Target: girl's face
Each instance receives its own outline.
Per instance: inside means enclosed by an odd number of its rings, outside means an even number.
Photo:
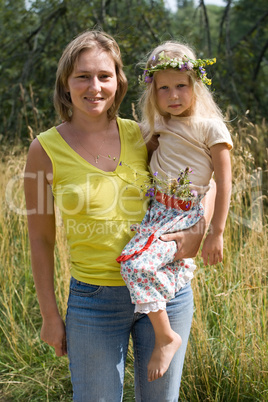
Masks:
[[[98,47],[94,49],[83,51],[79,56],[72,72],[68,79],[68,84],[67,91],[70,92],[73,108],[73,116],[80,117],[84,116],[97,117],[107,113],[108,110],[112,105],[114,101],[117,88],[117,78],[114,61],[111,55],[106,52],[99,49]]]
[[[177,71],[173,69],[167,69],[156,73],[154,78],[156,87],[156,98],[157,104],[162,114],[166,114],[168,113],[175,116],[179,116],[183,117],[191,115],[191,107],[193,103],[193,90],[192,86],[190,82],[190,78],[186,72]]]

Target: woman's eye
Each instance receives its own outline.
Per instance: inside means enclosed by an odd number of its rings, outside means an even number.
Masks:
[[[107,79],[111,77],[108,75],[108,74],[104,74],[99,77],[102,79]]]

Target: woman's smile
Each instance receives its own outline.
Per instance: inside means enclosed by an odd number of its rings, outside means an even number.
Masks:
[[[80,116],[85,113],[87,116],[96,117],[107,112],[112,105],[114,101],[117,88],[117,79],[114,60],[108,53],[97,48],[83,51],[80,55],[68,80],[68,87],[67,89],[71,97],[73,108],[73,116]]]

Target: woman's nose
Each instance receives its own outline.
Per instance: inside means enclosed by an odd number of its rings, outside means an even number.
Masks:
[[[100,82],[98,78],[99,77],[92,77],[90,81],[90,89],[95,92],[96,92],[100,91],[101,87]]]

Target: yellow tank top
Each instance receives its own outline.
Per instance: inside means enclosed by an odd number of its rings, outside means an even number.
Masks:
[[[130,120],[117,118],[121,144],[120,162],[114,172],[105,172],[92,165],[75,152],[65,141],[54,127],[45,132],[38,135],[38,140],[51,160],[53,168],[53,182],[52,187],[55,203],[61,212],[70,252],[71,268],[71,275],[78,280],[91,284],[103,286],[124,286],[125,284],[120,274],[120,266],[116,261],[123,248],[134,234],[130,229],[131,224],[141,222],[147,209],[148,200],[138,187],[146,181],[148,176],[147,163],[147,150],[143,141],[138,124]]]

